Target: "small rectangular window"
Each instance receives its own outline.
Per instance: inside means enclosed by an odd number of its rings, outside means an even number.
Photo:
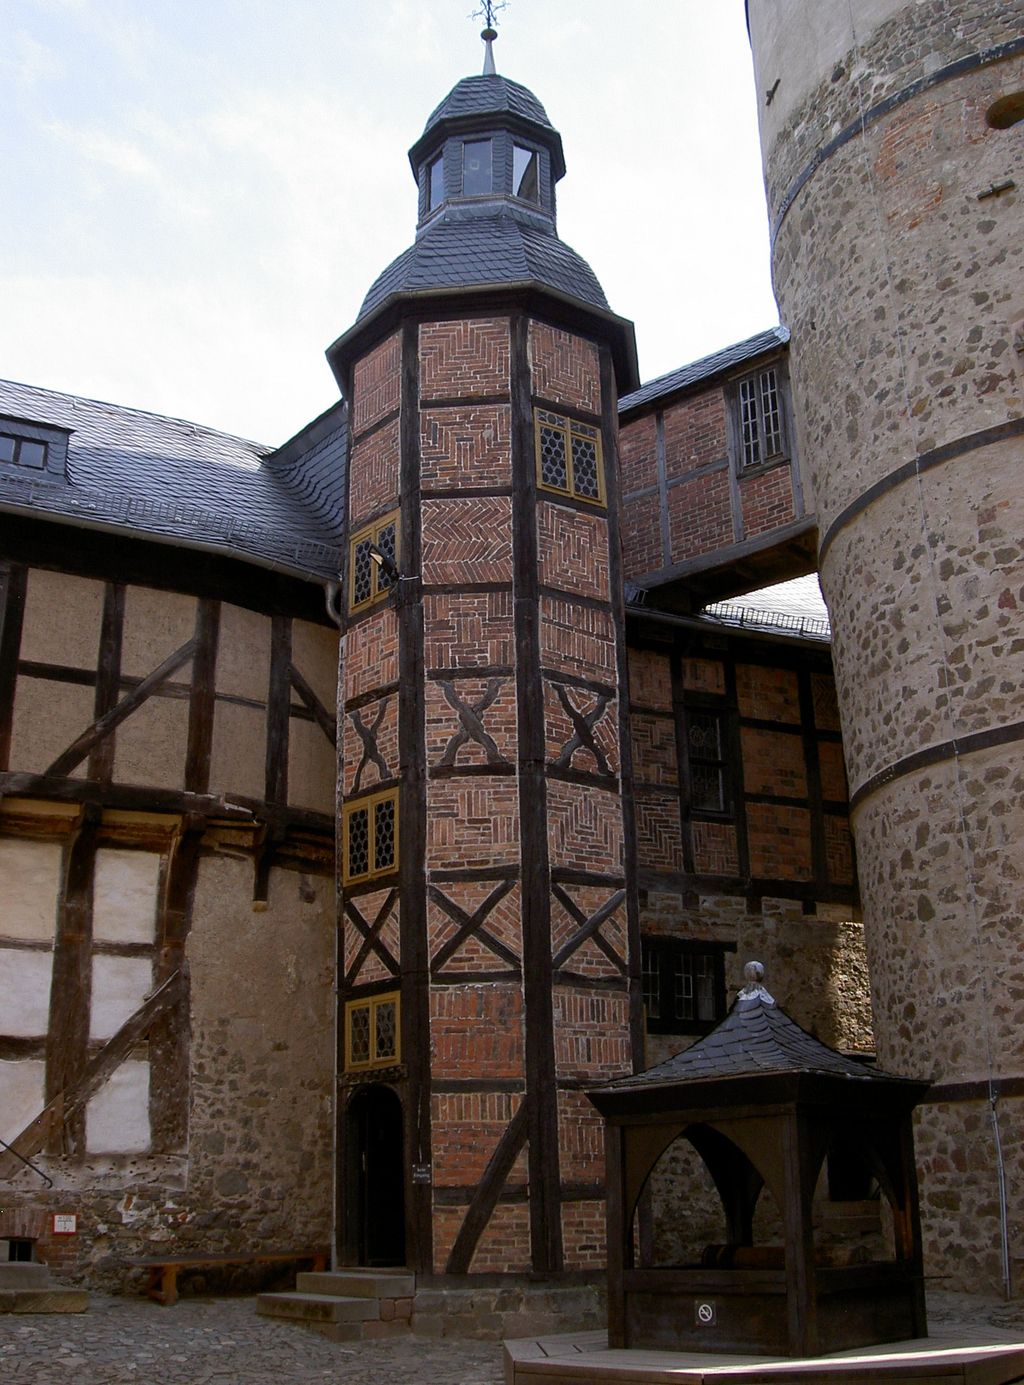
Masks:
[[[443,154],[432,161],[429,167],[428,202],[428,210],[432,210],[441,203],[444,198],[444,163]]]
[[[33,470],[41,470],[45,468],[47,455],[47,444],[34,440],[22,438],[8,434],[0,433],[0,462],[10,463]]]
[[[742,470],[787,457],[780,377],[776,367],[770,367],[739,381],[736,394],[737,413],[736,424],[740,456],[739,460]]]
[[[665,937],[644,937],[642,941],[642,983],[647,1027],[650,1032],[677,1033],[706,1033],[725,1016],[726,1010],[724,975],[724,953],[730,945],[697,942]]]
[[[468,196],[475,195],[485,195],[492,192],[492,141],[480,141],[466,142],[463,147],[463,194]]]
[[[355,1070],[394,1065],[400,1061],[400,997],[398,991],[348,1002],[345,1008],[345,1070]]]
[[[349,580],[349,610],[355,611],[383,597],[394,586],[397,576],[398,532],[398,516],[393,514],[361,530],[350,539]]]
[[[513,151],[513,195],[519,198],[536,204],[540,203],[539,182],[539,152],[514,144]]]
[[[597,428],[542,410],[536,410],[536,459],[538,484],[542,488],[596,504],[604,504],[600,434]]]
[[[714,711],[686,709],[686,723],[691,810],[719,813],[729,812],[730,804],[726,789],[726,770],[722,718],[720,714]]]
[[[357,883],[395,872],[398,865],[398,789],[393,789],[369,798],[346,804],[342,810],[343,824],[343,880],[345,884]]]

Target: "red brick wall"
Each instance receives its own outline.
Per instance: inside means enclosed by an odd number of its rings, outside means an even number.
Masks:
[[[607,522],[602,515],[581,512],[553,503],[542,501],[537,504],[537,522],[540,580],[543,585],[607,601],[609,597],[609,576]]]
[[[541,659],[544,667],[613,685],[616,677],[614,633],[610,612],[586,607],[545,595],[540,601],[541,629]]]
[[[562,702],[563,696],[577,712],[586,717],[595,712],[601,699],[596,692],[545,680],[545,713],[546,755],[549,762],[560,760],[562,753],[576,734],[573,724]],[[604,757],[604,766],[599,765],[594,753],[582,743],[576,747],[568,764],[561,766],[592,773],[603,772],[619,773],[620,759],[616,699],[611,699],[606,705],[603,713],[591,728],[591,736]]]
[[[342,793],[346,795],[369,790],[384,777],[396,777],[399,771],[398,748],[398,697],[393,694],[348,712],[343,716],[342,735]],[[364,747],[355,725],[357,716],[367,731],[372,731],[377,751],[387,767],[387,774],[383,775],[372,758],[367,757],[364,764]]]
[[[551,866],[602,872],[618,872],[622,870],[623,829],[621,804],[617,794],[582,785],[550,780],[547,785],[549,854]]]
[[[401,962],[400,905],[397,895],[388,889],[360,896],[349,904],[370,928],[374,926],[382,909],[391,901],[379,930],[378,939],[396,963]],[[346,915],[343,931],[344,970],[351,983],[361,985],[383,980],[394,980],[393,976],[373,949],[368,950],[357,972],[352,974],[352,969],[364,945],[364,935]]]
[[[575,949],[564,964],[569,970],[593,976],[617,976],[615,965],[591,937]],[[576,917],[556,895],[551,900],[551,951],[556,956],[566,943],[578,933],[581,925]],[[614,890],[608,886],[575,886],[560,886],[560,891],[568,896],[577,910],[586,918],[591,918],[608,903]],[[603,941],[622,959],[626,959],[627,949],[625,905],[621,904],[601,924],[597,931]]]
[[[467,584],[483,582],[512,582],[512,532],[511,499],[499,496],[423,501],[421,509],[422,523],[422,576],[425,584]]]
[[[736,829],[733,824],[708,821],[695,821],[692,826],[695,869],[698,874],[725,876],[736,876],[739,872],[739,860]]]
[[[655,493],[624,501],[622,511],[623,569],[627,578],[637,579],[668,565],[668,557],[662,551],[659,496]]]
[[[631,1055],[628,1039],[628,998],[624,995],[611,995],[556,986],[553,998],[556,1064],[559,1077],[597,1080],[631,1070]],[[566,1179],[574,1176],[564,1163],[561,1172]],[[559,1093],[560,1105],[571,1094]],[[588,1140],[584,1148],[593,1148]],[[592,1157],[596,1165],[596,1152]]]
[[[643,867],[659,870],[680,871],[683,864],[680,810],[678,797],[661,795],[654,796],[638,788],[635,798],[635,813],[638,863]]]
[[[682,670],[683,686],[686,691],[699,692],[722,697],[725,693],[725,672],[724,665],[718,661],[694,658],[687,658],[682,661]]]
[[[582,1201],[562,1204],[562,1226],[565,1264],[567,1268],[583,1270],[603,1268],[605,1263],[605,1246],[606,1230],[605,1205],[603,1201]]]
[[[351,480],[349,500],[350,527],[353,531],[375,514],[398,505],[400,453],[400,433],[398,420],[394,419],[354,444],[351,459]]]
[[[496,486],[508,485],[511,481],[510,408],[506,405],[467,405],[445,409],[424,409],[421,414],[421,483],[425,489]]]
[[[840,742],[819,741],[818,748],[822,793],[824,799],[845,802],[848,796],[848,790],[842,746]]]
[[[346,635],[342,667],[344,694],[346,701],[397,681],[398,675],[398,632],[394,609],[384,607],[350,627]]]
[[[797,673],[792,670],[771,668],[739,664],[736,669],[738,706],[741,717],[799,724],[801,719]]]
[[[631,421],[619,430],[619,458],[622,490],[625,495],[656,485],[658,480],[657,464],[656,415],[652,413]]]
[[[632,737],[634,776],[637,783],[676,786],[678,782],[678,761],[674,719],[634,710],[630,719]]]
[[[471,916],[497,892],[499,896],[488,907],[484,924],[487,933],[519,959],[522,955],[521,914],[521,897],[518,883],[502,895],[500,888],[501,882],[486,881],[447,881],[435,886],[428,899],[428,951],[432,963],[437,962],[439,953],[462,927],[460,915]],[[466,939],[444,964],[444,972],[505,969],[508,965],[507,960],[494,951],[478,935]]]
[[[510,353],[509,323],[505,318],[460,319],[422,324],[419,331],[420,393],[421,400],[501,395],[509,391]]]
[[[751,538],[791,523],[797,517],[793,494],[791,470],[787,463],[753,475],[740,477],[739,484],[744,537]]]
[[[728,455],[725,403],[721,388],[717,387],[671,406],[664,414],[666,469],[668,480],[684,476],[694,470],[726,459]]]
[[[469,779],[433,779],[428,783],[427,804],[427,852],[430,869],[449,869],[517,864],[519,857],[519,801],[516,781],[508,776],[482,776]]]
[[[802,735],[796,733],[774,732],[758,728],[742,727],[741,734],[744,785],[747,793],[766,794],[799,798],[807,798],[807,779]]]
[[[479,706],[493,691],[496,695],[489,706],[477,713],[485,731],[493,741],[498,753],[506,762],[514,764],[517,756],[517,710],[515,681],[511,675],[497,680],[490,678],[460,678],[451,685],[455,696],[471,708]],[[428,766],[437,766],[444,758],[454,737],[460,733],[461,725],[456,708],[452,707],[439,682],[429,679],[426,686],[426,745]],[[477,740],[468,737],[456,750],[453,764],[460,767],[487,763],[487,751]]]
[[[747,805],[747,823],[751,873],[756,877],[789,881],[803,881],[812,879],[810,812],[803,808],[752,803]]]
[[[672,711],[672,678],[668,654],[655,650],[631,648],[628,652],[630,695],[632,704],[665,711]]]
[[[668,493],[668,502],[671,563],[683,562],[732,544],[734,540],[729,481],[725,470],[700,476],[672,487]]]
[[[531,367],[533,393],[547,401],[564,404],[596,414],[601,410],[599,352],[592,342],[537,321],[530,321],[528,348]]]
[[[401,387],[401,333],[395,333],[355,365],[353,376],[352,424],[356,436],[399,407]]]
[[[511,591],[480,593],[427,594],[423,602],[425,621],[425,661],[428,668],[469,668],[512,664],[514,656],[514,638]]]
[[[523,1074],[522,994],[519,986],[491,983],[486,985],[467,984],[456,987],[432,987],[430,994],[430,1020],[432,1071],[435,1079],[477,1078],[484,1074],[494,1078],[520,1078]]]

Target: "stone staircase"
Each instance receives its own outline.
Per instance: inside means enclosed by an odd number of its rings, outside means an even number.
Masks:
[[[88,1308],[88,1293],[83,1290],[70,1288],[53,1283],[48,1267],[40,1263],[15,1261],[0,1263],[0,1313],[30,1314],[81,1313]]]
[[[310,1328],[334,1341],[357,1341],[407,1335],[411,1329],[415,1275],[404,1269],[351,1268],[330,1272],[303,1272],[298,1274],[295,1291],[259,1294],[256,1311],[261,1315],[279,1318]]]

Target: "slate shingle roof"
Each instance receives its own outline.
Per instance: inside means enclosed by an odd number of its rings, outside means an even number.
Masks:
[[[598,1090],[612,1092],[634,1090],[707,1080],[791,1073],[815,1073],[867,1081],[895,1082],[899,1080],[835,1051],[806,1032],[777,1005],[756,997],[750,999],[741,994],[726,1018],[711,1033],[680,1053],[642,1073],[609,1082]]]
[[[729,346],[719,351],[644,384],[636,391],[619,399],[620,415],[712,377],[721,371],[737,366],[770,350],[788,343],[790,336],[789,330],[782,326],[776,326],[743,341]]]
[[[429,116],[423,131],[424,137],[442,121],[497,113],[515,115],[555,131],[542,105],[535,95],[523,86],[501,75],[468,76],[459,82]]]
[[[181,420],[12,382],[0,381],[0,414],[71,430],[65,476],[23,472],[14,466],[0,467],[0,509],[38,512],[69,521],[215,549],[304,577],[336,577],[339,564],[340,495],[344,477],[345,430],[343,417],[307,447],[274,450],[225,433]]]
[[[507,215],[498,214],[440,221],[427,229],[413,245],[388,266],[369,289],[358,315],[361,321],[394,294],[450,288],[534,283],[567,295],[604,311],[610,310],[602,288],[588,264],[556,235]]]

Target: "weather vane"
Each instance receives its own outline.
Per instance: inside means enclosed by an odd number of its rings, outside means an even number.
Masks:
[[[496,75],[492,45],[497,36],[496,27],[497,15],[507,7],[509,0],[484,0],[483,5],[469,17],[476,19],[483,19],[485,27],[480,35],[485,44],[485,55],[483,75]]]

